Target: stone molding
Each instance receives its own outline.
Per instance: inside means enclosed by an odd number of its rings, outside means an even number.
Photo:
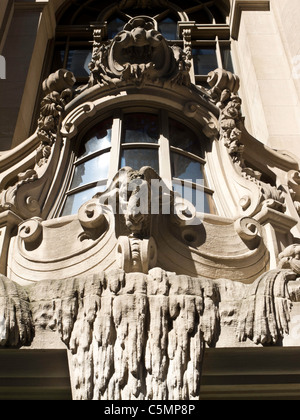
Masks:
[[[233,0],[231,11],[230,19],[231,37],[236,40],[238,39],[239,30],[241,17],[243,11],[270,11],[270,0]]]

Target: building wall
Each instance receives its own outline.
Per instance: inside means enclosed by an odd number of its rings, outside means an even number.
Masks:
[[[298,347],[299,296],[300,254],[299,237],[291,231],[299,220],[300,196],[298,162],[262,146],[244,130],[236,88],[230,88],[232,77],[225,71],[205,100],[200,90],[178,78],[166,71],[166,79],[153,76],[147,87],[130,82],[124,87],[122,76],[112,72],[120,83],[94,85],[74,98],[72,89],[52,90],[45,97],[54,108],[41,110],[42,122],[38,132],[30,138],[41,83],[44,77],[55,31],[55,13],[64,0],[4,1],[0,9],[1,52],[7,60],[7,80],[0,80],[0,154],[2,188],[0,196],[0,247],[0,301],[4,306],[4,316],[0,313],[0,347],[30,347],[34,349],[68,349],[73,399],[193,399],[199,396],[201,372],[205,346],[225,348],[235,355],[234,347],[260,348],[265,358],[264,345]],[[145,100],[160,107],[162,103],[187,118],[202,119],[198,129],[203,129],[212,146],[207,161],[221,197],[220,206],[229,201],[228,214],[199,216],[192,207],[168,214],[148,214],[135,223],[125,217],[139,215],[133,200],[139,194],[137,187],[126,203],[121,170],[106,191],[106,198],[114,197],[130,211],[117,214],[95,197],[84,204],[76,214],[47,220],[50,205],[67,178],[65,168],[70,160],[71,144],[90,118],[109,109],[112,100],[125,107],[135,103],[136,107]],[[270,0],[271,9],[267,10],[268,1],[232,0],[232,12],[228,22],[231,28],[234,65],[241,80],[240,94],[243,100],[243,112],[249,132],[264,144],[300,155],[298,144],[300,129],[297,35],[290,29],[295,1]],[[145,169],[128,174],[149,184],[159,175]],[[183,61],[175,61],[179,76],[185,75]],[[244,147],[255,167],[244,165]],[[270,174],[274,186],[259,178]],[[265,173],[256,172],[256,165],[267,166]],[[271,371],[277,373],[278,364],[272,359]],[[65,75],[63,71],[54,81],[59,84]],[[7,149],[22,145],[15,150],[4,154]],[[247,362],[247,368],[253,373],[255,368]],[[180,211],[186,218],[179,218]]]
[[[300,150],[298,145],[300,132],[299,81],[296,76],[293,59],[297,54],[297,42],[293,39],[300,30],[299,25],[293,25],[293,20],[300,11],[295,2],[284,2],[271,0],[271,11],[254,11],[242,12],[238,39],[234,43],[234,56],[238,75],[241,79],[241,95],[244,101],[244,112],[246,116],[246,124],[251,134],[267,145],[276,149],[288,150],[300,156]],[[290,31],[293,26],[293,35]]]
[[[241,78],[241,95],[244,102],[243,109],[246,119],[246,125],[252,135],[273,148],[289,150],[300,156],[298,141],[300,133],[300,110],[299,106],[300,84],[299,52],[300,12],[297,0],[270,0],[270,11],[266,11],[255,2],[235,0],[232,4],[233,10],[242,10],[240,18],[237,38],[232,44],[233,56],[236,72]],[[55,35],[55,13],[64,0],[50,0],[34,1],[30,0],[14,1],[12,13],[12,1],[3,0],[0,6],[0,33],[2,37],[0,44],[0,50],[7,60],[7,81],[1,81],[0,98],[0,150],[4,151],[21,143],[31,134],[32,120],[48,43]],[[262,6],[267,2],[261,1]],[[8,18],[12,14],[12,20]]]

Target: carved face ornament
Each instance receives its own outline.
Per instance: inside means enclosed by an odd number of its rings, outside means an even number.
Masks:
[[[169,47],[161,34],[155,30],[155,25],[152,19],[145,17],[136,17],[130,21],[118,35],[114,39],[110,50],[109,59],[109,68],[116,74],[121,74],[127,66],[143,65],[141,66],[149,65],[158,72],[163,74],[170,65],[171,56]]]

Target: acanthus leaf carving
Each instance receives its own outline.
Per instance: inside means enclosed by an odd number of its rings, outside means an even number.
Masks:
[[[0,194],[0,211],[10,209],[24,218],[28,218],[34,216],[40,216],[41,212],[41,204],[39,201],[40,194],[43,188],[42,182],[39,184],[40,179],[47,168],[47,164],[50,158],[59,130],[61,116],[67,103],[71,101],[73,97],[73,86],[76,81],[73,74],[67,70],[61,69],[49,76],[43,83],[43,90],[45,95],[41,102],[40,108],[40,112],[36,134],[39,144],[35,152],[35,162],[33,157],[27,164],[28,169],[22,172],[18,173],[17,178],[7,181]],[[25,184],[31,184],[29,189],[25,189]]]
[[[296,210],[299,216],[300,216],[300,173],[299,171],[291,170],[293,171],[289,171],[287,175],[288,179],[288,185],[289,191],[291,196]]]
[[[59,126],[60,117],[67,103],[71,101],[73,97],[73,90],[72,88],[76,80],[72,72],[62,69],[50,75],[43,83],[43,90],[45,95],[41,102],[40,111],[40,115],[38,121],[37,135],[40,141],[40,144],[37,150],[36,157],[36,162],[37,166],[43,166],[48,160],[51,154],[51,149],[55,142]]]

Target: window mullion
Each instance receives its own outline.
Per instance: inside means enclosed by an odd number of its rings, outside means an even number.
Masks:
[[[162,110],[160,116],[161,133],[159,140],[159,161],[160,175],[162,179],[166,184],[171,191],[172,189],[172,185],[171,162],[170,156],[169,139],[168,115],[166,110]]]
[[[223,68],[222,58],[221,53],[220,45],[218,36],[216,36],[216,56],[218,64],[218,65],[219,68]]]
[[[108,178],[108,185],[117,172],[119,168],[120,155],[121,143],[121,118],[120,111],[115,114],[113,121],[111,140],[111,145],[110,162]]]
[[[68,36],[67,39],[65,48],[64,63],[63,68],[67,69],[68,68],[67,63],[68,65],[68,60],[70,44],[70,36]]]

